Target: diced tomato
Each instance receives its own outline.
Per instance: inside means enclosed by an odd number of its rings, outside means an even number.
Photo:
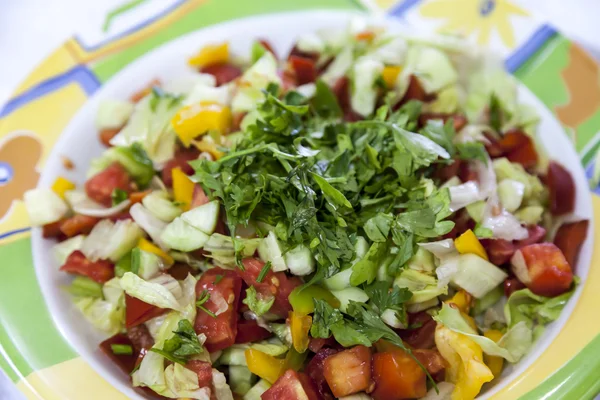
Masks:
[[[220,86],[227,83],[232,81],[242,75],[242,70],[234,65],[227,63],[220,63],[206,66],[200,69],[200,72],[210,74],[214,76],[216,80],[216,85]]]
[[[144,190],[146,191],[141,191],[130,193],[129,198],[131,204],[141,203],[144,198],[145,197],[152,192],[150,191],[152,190]]]
[[[158,79],[153,79],[152,81],[148,83],[145,87],[136,92],[131,96],[130,97],[130,101],[134,103],[136,103],[146,96],[151,92],[152,88],[161,86],[161,81]]]
[[[202,205],[207,204],[210,200],[203,190],[201,186],[197,184],[194,186],[194,190],[190,207],[190,209],[192,209]]]
[[[198,334],[202,333],[206,335],[207,339],[205,345],[209,352],[212,352],[224,349],[234,344],[237,334],[238,310],[239,298],[242,286],[242,281],[235,271],[218,268],[212,268],[202,275],[196,286],[196,293],[199,297],[204,290],[208,291],[210,298],[202,306],[218,316],[214,317],[201,310],[198,310],[195,323],[195,330]],[[227,309],[223,311],[220,306],[223,302],[227,302]]]
[[[129,329],[145,322],[166,312],[166,310],[147,303],[134,297],[132,297],[126,294],[125,297],[126,314],[125,321],[125,327]]]
[[[47,224],[42,227],[42,236],[45,238],[57,238],[63,235],[63,234],[60,229],[61,224],[65,221],[64,220],[60,220],[55,222]]]
[[[505,152],[496,136],[491,133],[483,133],[487,140],[487,144],[486,142],[485,145],[486,150],[491,158],[495,158],[502,157]]]
[[[447,165],[441,164],[438,165],[434,173],[434,177],[443,183],[452,178],[458,175],[459,169],[462,161],[458,159],[454,159],[452,163]]]
[[[259,42],[266,50],[272,53],[275,58],[278,58],[277,54],[274,49],[270,42],[265,39],[260,39]]]
[[[91,178],[85,183],[85,190],[88,197],[97,202],[107,207],[112,206],[112,194],[115,189],[119,189],[129,193],[133,191],[132,180],[127,172],[119,163],[115,162],[108,167]]]
[[[440,381],[444,379],[446,364],[446,362],[437,349],[414,349],[412,352],[415,357],[425,367],[427,371],[436,381]]]
[[[475,228],[475,222],[464,208],[455,213],[452,219],[455,224],[454,228],[447,234],[442,236],[443,239],[449,238],[454,239],[458,236],[466,231],[466,230]]]
[[[288,56],[288,61],[291,56],[297,56],[307,58],[309,58],[316,62],[319,58],[319,53],[313,52],[304,52],[302,51],[295,45],[291,50]]]
[[[513,276],[506,279],[505,280],[503,285],[504,291],[506,297],[509,298],[511,294],[526,287],[523,283]]]
[[[337,347],[340,345],[335,341],[336,340],[332,337],[326,339],[320,338],[315,338],[311,337],[310,339],[308,348],[314,353],[318,353],[321,349],[329,347]]]
[[[491,134],[485,134],[489,142],[486,145],[486,149],[491,158],[501,157],[505,157],[512,162],[519,163],[525,168],[529,168],[534,167],[537,163],[539,158],[533,140],[526,134],[520,130],[511,130],[503,135],[500,140]]]
[[[100,343],[99,347],[103,353],[111,359],[124,373],[129,375],[135,367],[138,354],[135,350],[131,355],[122,354],[118,355],[112,351],[112,345],[128,345],[134,348],[133,344],[127,336],[123,334],[117,334]]]
[[[296,81],[298,85],[314,82],[317,77],[317,72],[316,68],[315,63],[312,59],[298,56],[290,56],[289,61],[293,70],[294,70],[296,77]]]
[[[261,400],[319,400],[321,399],[316,391],[312,382],[308,376],[301,372],[297,372],[292,369],[288,369],[270,388],[261,395]]]
[[[504,154],[510,153],[515,150],[527,144],[526,143],[531,141],[527,135],[520,131],[514,130],[512,131],[506,132],[498,142],[499,146],[503,149]]]
[[[399,331],[399,334],[404,341],[414,348],[421,349],[432,349],[435,345],[434,335],[435,333],[436,324],[431,316],[425,312],[420,312],[418,313],[409,313],[408,318],[409,326],[415,326],[415,329],[408,329]]]
[[[350,80],[345,76],[338,79],[334,84],[331,89],[338,101],[339,106],[342,110],[346,110],[350,109],[350,101],[349,84]]]
[[[136,353],[140,352],[144,349],[149,350],[154,344],[154,340],[147,327],[144,323],[130,328],[127,331],[127,337],[131,342]]]
[[[256,321],[252,320],[239,320],[237,324],[237,334],[235,339],[235,343],[245,343],[254,342],[266,339],[272,336],[272,333],[263,328],[258,325]]]
[[[569,290],[573,279],[573,275],[571,267],[565,258],[561,250],[555,245],[551,243],[542,243],[525,246],[516,252],[511,260],[512,270],[519,280],[525,284],[533,293],[543,296],[552,297],[559,295]]]
[[[173,183],[172,174],[172,169],[179,167],[187,176],[194,174],[194,169],[189,165],[189,161],[195,160],[199,157],[199,152],[195,149],[190,149],[188,150],[180,150],[176,152],[174,158],[166,162],[166,163],[161,173],[162,180],[167,187],[172,187]]]
[[[527,227],[528,233],[528,238],[521,240],[515,242],[516,247],[519,248],[531,244],[539,243],[543,241],[545,237],[546,233],[546,229],[539,225],[532,225]]]
[[[511,152],[506,155],[507,159],[512,162],[521,164],[526,169],[535,167],[538,162],[538,155],[534,144],[532,140],[528,138],[529,139],[524,145],[520,146]]]
[[[502,239],[481,239],[480,241],[485,249],[489,259],[492,264],[499,266],[504,264],[508,262],[514,253],[517,249],[513,243],[509,241]]]
[[[110,140],[120,132],[123,127],[119,127],[117,128],[110,128],[104,129],[99,132],[99,138],[102,144],[108,147],[111,147]]]
[[[341,350],[338,349],[330,348],[323,348],[318,351],[307,365],[305,371],[312,380],[314,381],[318,391],[322,398],[326,400],[333,400],[333,395],[325,378],[324,373],[324,362],[328,357],[337,353]]]
[[[575,205],[575,196],[576,190],[574,182],[570,172],[561,165],[554,161],[550,161],[548,168],[547,182],[550,194],[550,210],[553,215],[563,215],[573,212]]]
[[[364,391],[368,389],[371,383],[371,352],[369,348],[363,345],[359,345],[352,348],[327,357],[324,362],[324,376],[334,396],[341,397]]]
[[[94,227],[99,221],[99,218],[77,214],[61,222],[60,228],[61,232],[68,238],[76,236],[82,234],[89,234]]]
[[[275,296],[275,301],[269,312],[285,318],[292,309],[288,299],[289,295],[295,287],[299,286],[303,283],[298,277],[289,277],[283,272],[277,272],[269,271],[261,282],[256,281],[264,265],[263,261],[253,258],[247,258],[243,260],[245,271],[237,271],[248,286],[254,286],[258,293],[266,297]]]
[[[554,240],[554,244],[561,250],[572,269],[575,270],[581,246],[583,245],[587,236],[589,222],[587,219],[575,222],[567,223],[561,225],[556,234]]]
[[[426,380],[426,375],[414,359],[400,349],[383,352],[374,354],[372,359],[373,377],[375,384],[375,388],[370,394],[374,400],[398,400],[418,398],[424,397],[427,393]]]
[[[64,265],[60,267],[60,270],[68,273],[86,276],[99,283],[104,283],[113,278],[114,276],[114,264],[106,260],[100,260],[93,262],[87,259],[81,251],[76,250],[69,255]]]
[[[197,360],[189,360],[184,367],[194,372],[198,375],[198,383],[200,388],[205,387],[211,387],[213,382],[212,375],[212,366],[210,362],[208,362]]]
[[[417,77],[413,75],[410,75],[408,88],[404,96],[399,104],[401,105],[411,100],[417,100],[426,102],[434,99],[436,95],[430,95],[426,93],[421,83]]]
[[[195,275],[196,271],[196,270],[191,267],[187,264],[183,263],[176,263],[168,269],[165,271],[174,278],[178,280],[184,280],[190,273]]]
[[[462,162],[460,165],[458,173],[458,177],[464,182],[473,181],[478,181],[479,176],[476,170],[472,164],[467,162]]]

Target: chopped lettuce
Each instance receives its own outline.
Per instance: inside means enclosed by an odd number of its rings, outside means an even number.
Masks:
[[[352,74],[353,78],[350,102],[353,110],[360,115],[367,116],[374,112],[378,92],[375,86],[376,80],[380,78],[384,67],[383,63],[366,57],[358,60],[353,67]]]
[[[524,185],[523,196],[523,206],[542,205],[546,204],[548,196],[547,189],[545,189],[539,178],[526,172],[524,168],[520,164],[511,162],[505,158],[498,158],[493,161],[493,167],[498,181],[509,179],[517,181]]]
[[[432,93],[437,92],[457,82],[458,75],[447,54],[437,48],[421,45],[413,45],[408,50],[405,67],[401,73],[402,76],[414,75],[418,77],[424,88],[427,93]]]
[[[109,99],[101,102],[98,108],[96,116],[96,126],[99,130],[120,128],[125,125],[125,124],[133,112],[134,106],[131,102],[121,100]]]
[[[110,335],[113,335],[119,332],[124,328],[125,312],[125,307],[96,297],[76,297],[74,301],[75,305],[83,314],[87,320],[97,328]]]
[[[86,236],[84,235],[78,235],[58,243],[53,246],[53,252],[58,265],[63,265],[68,257],[71,253],[77,250],[81,250]]]
[[[135,142],[128,146],[116,146],[108,149],[99,157],[92,160],[87,176],[90,177],[104,170],[112,163],[117,162],[133,177],[141,188],[146,187],[151,181],[155,174],[153,163],[142,146],[139,143]]]
[[[401,288],[407,288],[412,292],[412,296],[408,303],[409,304],[423,303],[443,294],[447,294],[447,286],[441,287],[438,286],[436,278],[425,273],[410,269],[405,269],[395,280],[393,284]]]
[[[94,261],[101,259],[116,262],[136,246],[140,238],[143,238],[143,233],[139,226],[134,222],[130,220],[119,220],[115,222],[105,219],[97,223],[89,234],[84,240],[81,249],[83,253],[89,260]]]
[[[512,327],[519,323],[524,322],[530,327],[539,324],[544,325],[557,319],[565,305],[574,293],[574,287],[573,289],[561,295],[551,298],[536,295],[528,289],[521,289],[511,294],[504,308],[505,318],[509,327]]]
[[[144,205],[137,203],[130,208],[130,214],[133,219],[139,226],[142,230],[146,232],[155,243],[165,250],[168,246],[162,241],[161,236],[167,225],[165,222],[155,217]]]
[[[149,304],[154,305],[160,308],[166,308],[181,311],[182,308],[177,298],[167,285],[176,285],[179,290],[179,294],[181,294],[181,288],[176,280],[171,277],[172,281],[164,282],[156,282],[144,280],[132,272],[128,272],[123,275],[120,281],[121,288],[129,295],[139,299]]]
[[[259,60],[246,70],[240,79],[240,85],[238,90],[232,100],[232,112],[246,112],[254,110],[258,104],[264,100],[264,96],[262,92],[270,83],[280,83],[281,80],[277,73],[277,61],[271,52],[266,52]]]
[[[255,290],[254,286],[250,286],[246,291],[246,297],[243,301],[244,304],[248,305],[251,311],[255,313],[259,317],[263,315],[268,312],[274,303],[276,297],[272,296],[265,298]]]
[[[60,196],[50,189],[42,188],[35,188],[24,193],[24,202],[31,224],[35,226],[40,226],[52,223],[60,220],[69,210],[69,209],[66,203]]]

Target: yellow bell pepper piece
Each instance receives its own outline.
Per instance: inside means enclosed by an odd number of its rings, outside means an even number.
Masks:
[[[308,334],[312,323],[312,317],[308,315],[303,315],[297,312],[291,311],[293,312],[289,312],[290,330],[291,330],[292,342],[294,349],[299,353],[305,352],[308,347],[309,343],[309,338]]]
[[[463,290],[459,290],[451,299],[447,300],[447,303],[451,303],[455,304],[462,313],[468,314],[470,310],[472,302],[473,297],[467,292]]]
[[[437,325],[435,333],[435,342],[438,350],[443,357],[448,362],[449,366],[446,371],[446,380],[456,385],[452,393],[452,400],[473,400],[479,393],[483,384],[492,380],[494,376],[490,370],[483,361],[483,354],[480,346],[466,336],[453,331],[441,324]]]
[[[286,371],[286,359],[279,359],[255,349],[250,348],[245,351],[245,356],[248,369],[253,373],[266,380],[272,384]]]
[[[402,66],[386,66],[383,70],[382,75],[383,79],[386,84],[387,88],[392,88],[395,86],[396,82],[398,76],[402,70]]]
[[[504,358],[496,356],[490,356],[484,353],[484,360],[486,364],[489,368],[494,376],[497,377],[502,373]],[[489,330],[484,333],[484,336],[494,341],[494,342],[498,342],[503,336],[502,332],[495,330]]]
[[[180,167],[175,167],[177,168],[172,169],[173,191],[175,201],[181,203],[184,210],[188,210],[191,204],[193,196],[194,190],[194,184],[189,178],[181,169]]]
[[[475,235],[472,230],[469,229],[460,236],[455,239],[454,243],[456,248],[458,252],[462,254],[471,253],[476,255],[486,260],[489,260],[486,252],[480,242]]]
[[[220,159],[224,154],[222,151],[218,150],[217,145],[212,139],[205,135],[202,140],[198,141],[193,141],[192,143],[196,148],[202,152],[207,152],[212,156],[214,160]]]
[[[64,196],[65,192],[76,189],[76,185],[72,182],[65,178],[59,176],[54,182],[51,188],[52,190],[62,198],[64,198]]]
[[[184,107],[175,114],[171,121],[173,128],[184,146],[189,147],[193,139],[211,130],[215,130],[222,134],[226,133],[229,129],[231,125],[232,117],[229,107],[212,102],[202,102]]]
[[[188,64],[194,67],[202,67],[214,64],[224,63],[229,60],[229,55],[228,42],[223,43],[219,44],[208,45],[202,48],[196,55],[192,57],[188,60]]]
[[[155,254],[163,259],[168,266],[174,264],[174,259],[167,253],[160,248],[144,238],[140,238],[139,243],[138,241],[137,247],[144,251]]]

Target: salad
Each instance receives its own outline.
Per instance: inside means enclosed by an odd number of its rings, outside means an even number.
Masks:
[[[156,80],[127,100],[105,100],[96,113],[100,139],[108,148],[92,161],[83,187],[59,176],[51,188],[37,188],[24,195],[32,224],[40,226],[44,237],[55,239],[54,254],[61,271],[74,276],[67,290],[86,319],[109,336],[99,347],[131,380],[132,386],[155,398],[224,399],[472,399],[525,355],[550,321],[557,319],[579,281],[575,274],[578,254],[587,234],[588,221],[575,218],[575,184],[567,168],[547,157],[535,137],[539,118],[531,107],[518,102],[516,83],[491,56],[453,37],[411,37],[353,20],[347,28],[323,30],[301,36],[286,57],[276,53],[266,40],[256,40],[248,57],[230,54],[228,43],[207,45],[189,59],[190,73],[165,82]]]

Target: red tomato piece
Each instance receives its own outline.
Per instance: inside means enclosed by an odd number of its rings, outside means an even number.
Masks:
[[[382,352],[374,354],[372,359],[373,369],[373,379],[375,383],[375,388],[370,394],[374,400],[398,400],[418,398],[424,397],[427,393],[426,380],[426,375],[414,359],[400,349],[387,352]]]
[[[401,330],[399,334],[403,340],[413,348],[422,349],[432,349],[435,345],[434,335],[435,333],[436,323],[431,316],[425,312],[420,312],[418,313],[408,313],[408,319],[409,325],[416,326],[416,328],[412,329]]]
[[[334,396],[341,397],[368,390],[371,383],[371,352],[369,348],[363,345],[359,345],[352,348],[327,357],[324,361],[324,376]]]
[[[192,209],[208,203],[210,200],[203,190],[201,186],[197,184],[194,186],[194,190],[190,207],[190,209]]]
[[[242,70],[234,65],[227,63],[220,63],[206,66],[200,69],[200,72],[210,74],[214,76],[216,80],[216,85],[220,86],[227,83],[232,81],[242,75]]]
[[[195,330],[198,334],[204,333],[207,338],[205,345],[209,352],[221,350],[234,344],[237,334],[238,310],[239,298],[242,286],[242,281],[235,271],[218,268],[213,268],[203,274],[196,286],[196,293],[199,297],[204,290],[208,291],[210,298],[202,306],[218,316],[214,317],[199,309],[196,317],[195,326]],[[228,309],[222,310],[222,306],[225,301]]]
[[[539,225],[532,225],[527,227],[528,233],[528,238],[521,240],[515,242],[516,247],[519,248],[531,244],[539,243],[543,241],[545,237],[546,233],[546,229]]]
[[[439,164],[434,173],[434,177],[438,179],[442,183],[458,175],[459,169],[461,165],[462,161],[458,159],[454,159],[451,164],[447,165]]]
[[[264,265],[263,261],[253,258],[247,258],[243,260],[245,271],[237,271],[248,286],[254,286],[258,293],[266,297],[275,296],[275,301],[269,312],[285,318],[292,309],[288,299],[289,295],[296,287],[301,285],[302,281],[296,277],[289,277],[283,272],[277,272],[269,271],[261,283],[256,281]]]
[[[100,260],[93,262],[87,259],[83,253],[77,250],[71,253],[66,260],[64,265],[60,267],[60,270],[69,273],[85,276],[99,283],[104,283],[113,278],[114,276],[114,264],[106,260]]]
[[[433,100],[435,97],[435,95],[430,95],[426,93],[419,79],[415,75],[410,75],[408,88],[404,96],[400,102],[400,105],[404,104],[410,100],[417,100],[427,102]]]
[[[174,278],[178,280],[184,280],[190,273],[194,275],[197,271],[191,267],[187,264],[181,263],[176,263],[168,269],[165,271]]]
[[[589,222],[587,219],[575,222],[567,223],[561,225],[556,234],[554,240],[554,244],[561,250],[569,264],[573,270],[576,268],[580,249],[584,242],[587,236]]]
[[[152,192],[150,191],[152,190],[144,190],[146,191],[141,191],[130,193],[129,198],[130,201],[132,205],[137,203],[141,203],[144,198],[145,197]]]
[[[416,359],[425,367],[427,371],[436,381],[440,381],[444,379],[446,364],[446,362],[437,349],[414,349],[412,352]]]
[[[318,353],[321,349],[331,347],[337,347],[339,346],[333,337],[327,338],[328,339],[318,338],[313,338],[311,337],[309,342],[309,346],[308,346],[311,351],[315,353]]]
[[[127,337],[131,342],[136,353],[140,353],[143,349],[147,350],[151,348],[154,344],[154,340],[145,324],[141,324],[136,326],[132,327],[127,330]]]
[[[488,143],[485,143],[486,150],[491,158],[495,158],[502,157],[505,152],[496,136],[490,133],[484,133],[484,135],[487,139]]]
[[[129,329],[145,322],[166,312],[166,310],[147,303],[134,297],[132,297],[126,294],[125,298],[126,312],[125,328]]]
[[[509,298],[511,294],[526,287],[524,284],[515,277],[510,277],[505,280],[503,285],[504,291],[506,297]]]
[[[499,145],[502,149],[505,155],[525,145],[532,140],[523,132],[516,130],[512,131],[506,132],[498,142]]]
[[[60,228],[61,232],[68,238],[76,236],[80,234],[89,234],[93,228],[100,220],[99,218],[77,214],[61,222]]]
[[[164,183],[168,187],[172,187],[173,182],[172,177],[172,170],[177,167],[181,168],[182,172],[189,176],[194,174],[194,169],[189,165],[189,161],[192,161],[197,159],[199,155],[199,151],[192,149],[187,150],[181,150],[176,152],[173,159],[167,161],[161,173],[161,177]]]
[[[237,334],[235,339],[235,343],[245,343],[254,342],[266,339],[272,336],[272,333],[263,328],[258,325],[256,321],[252,320],[239,320],[237,326]]]
[[[512,270],[518,279],[522,282],[534,293],[542,296],[553,297],[561,294],[569,290],[573,279],[573,275],[571,267],[560,249],[555,245],[551,243],[542,243],[525,246],[516,252],[511,260]]]
[[[112,206],[112,194],[115,189],[119,189],[128,193],[133,192],[132,181],[127,171],[119,163],[115,162],[108,167],[91,178],[85,183],[85,190],[88,197],[97,202],[107,207]]]
[[[315,63],[312,59],[293,55],[289,57],[289,62],[296,75],[296,81],[298,85],[314,82],[317,77],[317,71]]]
[[[117,334],[100,343],[99,347],[103,353],[121,369],[124,373],[129,375],[135,367],[139,354],[134,350],[133,354],[129,355],[124,354],[120,355],[114,354],[111,347],[113,345],[129,345],[134,348],[133,344],[127,336],[123,334]]]
[[[324,375],[324,362],[328,357],[337,353],[341,350],[337,349],[331,348],[323,348],[318,351],[307,365],[305,371],[312,380],[314,381],[318,391],[322,398],[326,400],[333,400],[333,396]]]
[[[517,147],[517,148],[506,155],[507,159],[512,162],[521,164],[526,169],[532,168],[536,166],[538,162],[538,155],[534,144],[532,140],[528,138],[527,142],[521,146]]]
[[[200,388],[205,387],[211,387],[213,382],[212,375],[212,365],[208,362],[197,360],[189,360],[184,367],[194,372],[198,375],[198,382]]]
[[[458,173],[459,178],[464,182],[471,181],[478,181],[478,174],[474,167],[469,163],[467,162],[462,162],[460,165]]]
[[[117,135],[123,127],[121,126],[122,127],[114,128],[110,128],[104,129],[99,132],[99,138],[102,144],[108,147],[111,147],[110,141],[113,137]]]
[[[308,376],[301,372],[297,372],[292,369],[288,369],[270,388],[261,395],[261,400],[320,400],[320,398],[314,387],[314,385]]]
[[[42,236],[45,238],[57,238],[63,235],[63,234],[60,229],[61,224],[64,222],[64,219],[55,222],[44,225],[43,224],[42,231]]]
[[[345,111],[350,109],[350,102],[349,83],[349,79],[345,76],[338,79],[334,84],[331,89],[335,95],[338,101],[340,108]]]
[[[278,58],[277,54],[274,49],[270,42],[265,39],[260,39],[259,42],[266,50],[273,54],[273,55],[276,59]]]
[[[315,62],[317,61],[319,57],[319,53],[315,52],[304,52],[298,49],[299,48],[295,45],[291,50],[288,56],[288,61],[291,56],[297,56],[311,59]]]
[[[487,253],[491,263],[498,266],[502,265],[508,262],[514,253],[517,249],[513,243],[509,241],[502,239],[481,239],[480,241]]]
[[[151,81],[143,88],[136,92],[130,97],[130,101],[134,103],[136,103],[149,94],[154,87],[160,87],[162,84],[160,80],[156,78]]]
[[[549,188],[550,196],[550,210],[553,215],[563,215],[573,212],[575,205],[575,196],[576,190],[574,182],[570,172],[561,165],[554,161],[550,161],[548,168],[547,180],[547,184]]]

